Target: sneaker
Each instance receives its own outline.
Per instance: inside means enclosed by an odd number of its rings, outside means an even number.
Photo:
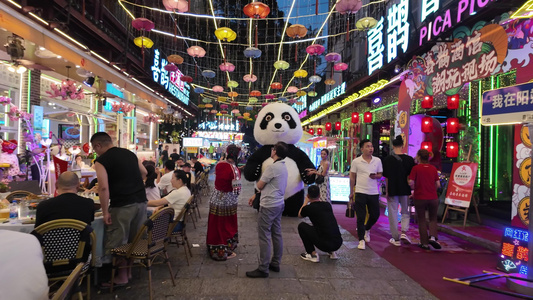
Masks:
[[[257,269],[253,271],[246,272],[246,276],[252,278],[265,278],[269,277],[269,274],[258,269]]]
[[[306,253],[301,253],[300,257],[305,260],[312,261],[310,262],[318,263],[319,261],[319,256],[317,255],[313,255]]]
[[[280,266],[275,266],[271,264],[269,266],[269,270],[273,271],[274,272],[280,272]]]
[[[408,236],[406,234],[402,233],[400,237],[401,241],[406,244],[410,244],[412,243]]]
[[[401,246],[401,242],[396,240],[393,238],[392,237],[389,241],[389,243],[390,243],[395,246]]]
[[[430,247],[428,245],[424,245],[419,243],[418,246],[419,247],[423,249],[424,250],[430,250]]]
[[[366,243],[369,243],[371,239],[370,238],[370,233],[369,231],[365,231],[364,240]]]
[[[361,250],[365,250],[366,248],[365,242],[364,240],[360,240],[357,248]]]
[[[339,258],[336,253],[335,251],[331,252],[328,252],[329,254],[330,259],[335,260],[339,259]]]
[[[441,249],[442,247],[435,237],[433,236],[431,236],[429,240],[429,244],[435,249]]]

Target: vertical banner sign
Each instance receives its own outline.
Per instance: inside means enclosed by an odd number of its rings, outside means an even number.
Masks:
[[[408,89],[406,85],[406,81],[402,81],[399,90],[398,102],[397,113],[395,124],[395,136],[400,135],[402,136],[404,143],[403,151],[407,154],[409,149],[409,128],[410,108],[412,99],[408,92]]]
[[[37,133],[41,134],[42,137],[43,135],[42,131],[43,129],[43,121],[44,111],[42,106],[38,106],[34,105],[32,106],[33,120],[33,126],[34,134],[38,134]]]
[[[514,139],[513,176],[513,191],[511,217],[511,226],[522,228],[528,228],[529,222],[529,207],[530,203],[529,199],[530,191],[531,169],[531,142],[527,125],[516,125],[514,130],[515,134]]]
[[[446,194],[445,204],[462,207],[466,207],[466,208],[470,206],[470,201],[472,197],[473,189],[475,183],[478,165],[477,163],[454,163],[450,177]]]
[[[55,168],[55,176],[56,180],[57,180],[60,174],[67,171],[69,162],[58,158],[55,156],[53,156],[53,160]]]

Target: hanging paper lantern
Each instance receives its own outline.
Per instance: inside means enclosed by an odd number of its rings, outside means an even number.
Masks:
[[[236,81],[231,80],[227,82],[227,86],[230,88],[235,88],[239,86],[237,85],[239,85],[237,81]]]
[[[234,109],[230,112],[232,112],[232,114],[240,114],[240,111],[238,109]]]
[[[366,17],[359,19],[356,23],[356,29],[364,31],[372,29],[376,27],[378,22],[375,18],[371,17]]]
[[[352,112],[351,117],[351,121],[354,125],[355,124],[359,123],[359,113],[355,112]]]
[[[323,130],[320,126],[317,130],[317,135],[322,135],[323,134]]]
[[[336,71],[345,71],[348,67],[349,66],[345,63],[338,63],[334,65],[335,72]]]
[[[194,92],[200,94],[204,93],[204,89],[200,87],[196,87],[195,89],[194,87]]]
[[[327,79],[323,82],[327,85],[334,85],[336,82],[334,79],[330,78]]]
[[[213,105],[211,104],[206,104],[205,107],[208,108],[213,108]]]
[[[308,30],[307,29],[304,25],[299,24],[296,24],[289,26],[286,31],[286,33],[289,37],[294,38],[302,38],[306,36]]]
[[[329,62],[337,62],[341,60],[341,55],[338,53],[333,52],[326,54],[325,59]]]
[[[224,72],[233,72],[235,70],[235,66],[231,63],[227,62],[219,65],[220,70]]]
[[[218,102],[223,102],[227,101],[228,98],[226,97],[221,96],[217,97],[217,99]]]
[[[317,83],[321,81],[323,79],[319,76],[317,75],[313,75],[309,77],[309,81],[312,83]]]
[[[274,63],[274,68],[277,70],[285,70],[289,68],[290,64],[287,62],[283,60],[279,60]]]
[[[154,43],[151,39],[147,37],[142,36],[134,39],[134,44],[139,47],[142,48],[153,48],[151,47],[155,44]]]
[[[325,125],[325,130],[327,131],[331,131],[332,129],[332,124],[329,122],[328,121]]]
[[[457,93],[456,95],[448,96],[447,99],[447,108],[451,110],[460,108],[459,107],[459,96]]]
[[[219,117],[222,116],[222,113],[219,112],[217,113],[214,114]],[[210,113],[212,113],[216,112],[216,110],[214,110]]]
[[[258,102],[258,98],[254,97],[250,97],[248,100],[248,101],[250,104],[254,104]]]
[[[187,83],[191,83],[193,80],[193,78],[189,76],[185,75],[183,76],[182,77],[181,75],[180,80]]]
[[[202,101],[205,103],[211,103],[212,101],[212,99],[208,98],[202,98]]]
[[[223,115],[229,114],[228,113],[228,111],[224,110],[222,110],[219,112]]]
[[[217,75],[216,74],[214,71],[210,70],[205,70],[201,72],[204,77],[211,79],[209,78],[213,78]]]
[[[243,114],[244,119],[245,118],[249,118],[250,117],[250,113],[246,112],[244,113]]]
[[[429,133],[433,131],[433,120],[431,117],[427,117],[427,116],[422,118],[421,129],[422,132],[425,133]]]
[[[215,92],[223,92],[224,90],[225,89],[221,86],[218,85],[214,86],[213,85],[212,91]]]
[[[217,114],[218,112],[218,111],[214,109],[209,112],[212,114]]]
[[[315,91],[311,91],[306,94],[310,97],[316,97],[318,93]]]
[[[450,158],[454,158],[458,156],[458,143],[456,142],[448,142],[446,146],[446,156]]]
[[[433,96],[429,95],[426,95],[421,102],[421,107],[425,109],[431,109],[433,106]]]
[[[361,0],[339,0],[336,4],[336,5],[335,9],[341,14],[354,14],[361,9],[362,5],[363,5]]]
[[[264,102],[260,104],[262,105],[260,106],[264,107],[270,103]]]
[[[365,123],[372,123],[372,118],[373,116],[371,112],[365,112],[364,115],[363,119]]]
[[[167,61],[176,65],[178,65],[182,64],[184,60],[181,56],[176,54],[172,54],[167,57]]]
[[[133,27],[138,30],[150,31],[155,28],[155,24],[152,21],[145,18],[137,18],[133,20],[132,21],[132,27]]]
[[[258,97],[261,96],[261,92],[257,90],[253,90],[250,92],[250,96]]]
[[[248,58],[258,58],[262,55],[262,51],[259,49],[255,47],[249,47],[244,50],[244,56]]]
[[[314,129],[312,128],[311,127],[308,131],[309,134],[314,135]]]
[[[215,31],[215,36],[220,40],[224,42],[230,42],[236,39],[237,35],[233,30],[227,27],[221,27],[216,30]]]
[[[248,105],[248,106],[245,107],[245,110],[249,111],[253,110],[253,107]]]
[[[187,1],[183,0],[163,0],[163,4],[166,10],[176,12],[187,12],[189,9],[189,5]]]
[[[335,130],[341,130],[341,122],[335,122]]]
[[[300,69],[295,71],[294,72],[294,77],[299,78],[303,78],[307,77],[308,73],[306,70]]]
[[[169,72],[174,72],[178,71],[178,67],[174,64],[172,63],[168,63],[170,64],[165,65],[164,69]]]
[[[279,96],[278,101],[283,102],[287,102],[288,101],[287,97],[280,97]]]
[[[299,91],[295,94],[299,97],[305,96],[307,93],[305,91],[301,90]]]
[[[264,95],[265,99],[270,100],[274,99],[275,97],[275,95],[271,94],[268,94]]]
[[[312,45],[311,45],[306,48],[306,52],[311,56],[320,55],[325,51],[325,47],[319,44],[314,44]]]
[[[206,52],[202,47],[198,46],[192,46],[187,49],[187,53],[191,56],[196,58],[200,58],[205,56]]]
[[[238,114],[237,119],[243,119],[244,117],[239,115]]]
[[[239,105],[239,103],[235,101],[234,101],[229,104],[233,107],[238,107]]]
[[[239,94],[237,92],[231,91],[227,93],[228,97],[229,97],[233,98],[238,96]]]
[[[257,81],[257,76],[252,74],[247,74],[243,76],[243,80],[248,83],[250,82],[254,82]]]
[[[221,103],[220,108],[225,110],[226,108],[227,110],[228,106],[227,104],[222,104]]]
[[[258,19],[262,19],[267,17],[270,12],[270,10],[269,6],[263,3],[259,2],[253,2],[244,6],[243,10],[246,15],[251,18]]]
[[[458,118],[448,118],[447,121],[446,131],[450,134],[454,133],[458,133],[459,129],[459,122]]]
[[[304,104],[304,102],[300,100],[298,100],[298,102],[297,100],[295,104],[300,106]]]
[[[289,102],[287,103],[291,104],[291,105],[296,103],[296,99],[291,99],[287,101]]]
[[[431,154],[432,150],[432,142],[430,141],[425,141],[421,143],[421,149],[424,149],[430,152]]]
[[[205,105],[204,104],[200,104],[199,103],[198,108],[205,108]]]
[[[271,84],[270,87],[275,90],[279,90],[283,88],[282,84],[278,82],[275,82]]]
[[[211,112],[210,111],[209,109],[204,109],[203,111],[207,113]]]
[[[299,90],[298,87],[294,86],[290,86],[287,88],[287,92],[290,93],[295,93]]]

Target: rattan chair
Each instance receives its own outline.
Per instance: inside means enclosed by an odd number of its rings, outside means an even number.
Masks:
[[[118,268],[117,263],[117,258],[122,258],[133,261],[139,261],[135,266],[144,266],[148,271],[150,299],[153,299],[152,278],[151,269],[155,259],[161,256],[163,257],[163,263],[167,264],[171,277],[173,285],[175,286],[173,273],[167,252],[167,245],[170,239],[169,230],[169,225],[173,222],[174,212],[173,208],[168,207],[158,211],[151,216],[140,229],[132,243],[125,244],[111,250],[113,257],[113,268],[110,291],[113,292],[115,273]]]
[[[52,300],[64,300],[71,299],[72,294],[74,293],[79,284],[78,280],[82,272],[83,266],[84,268],[84,263],[79,263],[76,267],[70,274],[57,291],[53,294]]]
[[[73,219],[59,219],[44,223],[34,229],[32,233],[40,241],[44,256],[44,265],[49,281],[52,286],[67,279],[71,272],[76,268],[79,263],[83,263],[83,267],[80,276],[82,282],[85,276],[87,277],[87,299],[90,299],[90,271],[94,265],[96,242],[96,236],[91,226],[81,221]],[[78,296],[82,296],[80,291]]]
[[[29,196],[33,197],[37,196],[36,195],[28,191],[21,190],[17,190],[17,191],[12,192],[6,196],[6,199],[10,202],[11,202],[15,199],[20,198],[24,198]]]
[[[191,206],[191,202],[193,201],[194,196],[191,196],[187,201],[187,202],[184,206],[179,214],[174,220],[174,222],[170,225],[169,230],[169,234],[171,237],[171,243],[176,244],[178,248],[181,244],[184,248],[184,249],[188,265],[190,265],[189,259],[189,255],[192,257],[191,247],[188,240],[186,233],[186,216],[190,210]],[[174,232],[174,229],[180,221],[183,221],[183,226],[181,231]]]

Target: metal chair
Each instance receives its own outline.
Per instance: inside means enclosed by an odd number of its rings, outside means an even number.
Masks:
[[[79,263],[76,267],[70,274],[57,291],[53,294],[52,300],[65,300],[70,299],[73,293],[79,285],[78,280],[82,272],[83,266],[84,268],[84,263]]]
[[[125,244],[111,250],[113,257],[113,270],[111,278],[111,282],[110,291],[113,292],[115,273],[118,268],[117,263],[117,258],[123,258],[132,261],[138,261],[137,266],[144,266],[148,271],[150,299],[153,299],[152,278],[151,268],[156,258],[163,256],[163,263],[167,264],[170,273],[173,286],[175,286],[173,273],[167,251],[167,246],[170,239],[169,230],[169,225],[173,222],[174,214],[174,209],[168,207],[158,211],[151,216],[140,229],[132,243]],[[143,238],[146,234],[147,238]]]
[[[80,276],[82,282],[85,276],[87,277],[87,299],[90,299],[90,271],[94,265],[95,260],[96,236],[91,226],[81,221],[73,219],[59,219],[53,221],[47,222],[39,226],[32,231],[32,234],[37,237],[42,247],[44,256],[44,265],[49,281],[52,286],[59,282],[66,280],[78,264],[82,263],[83,267]],[[78,297],[82,298],[81,290]]]
[[[184,249],[188,265],[190,265],[189,258],[189,254],[192,258],[191,246],[189,243],[186,233],[186,223],[185,218],[191,207],[191,203],[193,200],[194,196],[191,196],[187,201],[187,202],[184,206],[179,214],[174,220],[171,224],[169,228],[169,234],[171,237],[171,244],[176,244],[178,248],[181,244],[184,248]],[[175,227],[177,226],[179,222],[183,222],[182,230],[174,232]],[[172,242],[172,239],[174,239],[174,242]]]

